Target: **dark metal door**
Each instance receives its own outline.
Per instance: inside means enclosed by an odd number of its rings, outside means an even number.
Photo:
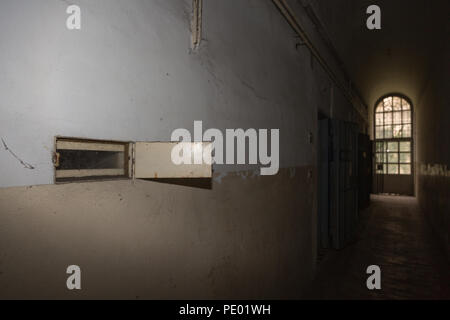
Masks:
[[[329,248],[329,242],[330,237],[329,232],[329,148],[330,144],[329,135],[329,125],[330,121],[328,119],[319,120],[319,136],[318,159],[318,218],[317,227],[319,248]]]
[[[357,179],[358,171],[358,128],[356,124],[337,120],[331,120],[331,135],[332,153],[330,176],[330,231],[333,248],[340,249],[346,246],[352,240],[355,230],[358,217],[358,183]]]
[[[372,143],[370,139],[369,135],[364,134],[360,133],[358,137],[358,209],[360,210],[365,208],[369,206],[370,200],[370,196],[372,185]]]

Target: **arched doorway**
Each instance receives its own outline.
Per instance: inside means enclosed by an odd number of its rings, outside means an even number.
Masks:
[[[390,193],[406,195],[414,195],[414,189],[413,132],[413,108],[411,102],[406,96],[395,95],[387,95],[378,100],[375,106],[374,115],[375,157],[375,193]]]

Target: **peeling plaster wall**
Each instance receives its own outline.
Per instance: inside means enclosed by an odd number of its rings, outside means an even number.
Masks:
[[[296,49],[297,38],[271,1],[204,0],[203,40],[197,52],[190,50],[190,1],[121,1],[117,0],[73,1],[82,8],[82,31],[68,31],[65,27],[67,2],[53,0],[31,1],[5,0],[0,2],[0,91],[0,135],[15,154],[36,169],[27,169],[7,151],[0,150],[0,187],[52,184],[53,178],[51,155],[55,135],[130,141],[168,141],[172,130],[182,127],[192,130],[194,120],[202,120],[205,128],[280,128],[280,174],[268,177],[255,176],[250,166],[217,166],[211,190],[169,185],[146,181],[126,181],[0,189],[0,297],[63,298],[297,298],[314,274],[316,249],[316,140],[309,142],[309,133],[317,134],[317,110],[344,120],[353,120],[352,108],[305,49]],[[70,264],[80,264],[83,274],[83,289],[79,294],[65,290],[65,268]]]
[[[20,1],[6,0],[1,2],[0,21],[0,37],[2,44],[0,55],[0,87],[3,93],[1,102],[0,135],[11,149],[23,160],[34,166],[35,170],[24,170],[23,166],[7,153],[0,153],[0,187],[46,184],[53,182],[52,153],[55,135],[126,141],[167,141],[175,128],[186,128],[192,130],[194,120],[202,120],[205,128],[281,128],[281,167],[289,167],[314,163],[314,153],[309,143],[309,132],[315,133],[316,110],[320,108],[328,113],[346,120],[353,120],[351,108],[338,89],[334,88],[334,113],[329,110],[332,84],[316,61],[312,63],[310,52],[305,48],[295,49],[296,39],[293,32],[270,1],[209,1],[204,3],[203,41],[197,52],[190,51],[190,1],[95,1],[75,1],[82,8],[82,31],[68,31],[65,26],[67,2],[61,1]],[[249,168],[222,165],[217,171],[237,171]]]
[[[315,112],[303,112],[316,109],[313,93],[316,85],[316,77],[308,64],[294,49],[292,33],[270,1],[207,1],[204,6],[204,40],[198,52],[190,51],[190,1],[75,1],[82,8],[82,31],[68,31],[65,26],[67,2],[59,1],[18,1],[9,0],[1,2],[0,19],[0,37],[2,41],[0,88],[3,93],[1,103],[0,136],[19,157],[34,166],[35,170],[24,170],[23,166],[7,153],[0,154],[0,187],[49,184],[54,180],[51,153],[56,135],[127,141],[168,141],[173,130],[177,128],[193,129],[193,120],[202,120],[205,128],[282,128],[281,166],[303,165],[314,162],[314,155],[307,143],[308,132],[314,131]],[[245,169],[222,166],[216,170],[233,171]]]

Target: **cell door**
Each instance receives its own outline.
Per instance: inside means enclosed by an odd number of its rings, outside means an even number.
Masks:
[[[329,220],[332,243],[332,247],[336,249],[340,249],[346,246],[352,239],[354,235],[358,218],[358,137],[358,128],[356,124],[337,120],[331,120],[331,141],[332,149],[331,154],[332,158],[330,164],[330,216]]]
[[[318,217],[317,226],[318,242],[319,248],[329,248],[330,244],[329,221],[329,187],[330,189],[329,180],[329,164],[330,158],[329,156],[330,150],[329,127],[330,123],[329,119],[321,119],[319,122],[319,134],[318,157]]]

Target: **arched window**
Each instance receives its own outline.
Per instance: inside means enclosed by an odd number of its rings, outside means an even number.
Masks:
[[[407,98],[394,95],[389,95],[379,100],[375,108],[375,133],[377,173],[388,175],[412,175],[412,154],[412,106]]]

